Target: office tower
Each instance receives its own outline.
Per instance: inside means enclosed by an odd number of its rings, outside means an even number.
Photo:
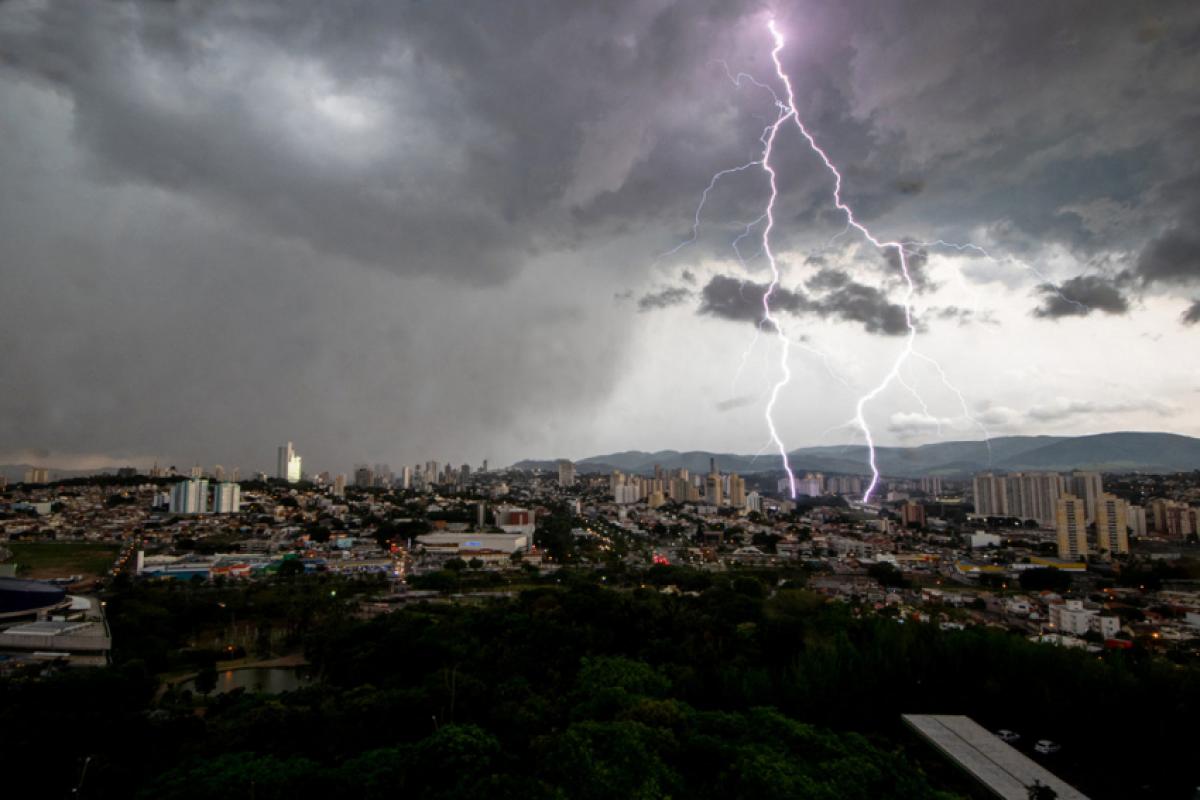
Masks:
[[[570,461],[565,459],[561,459],[557,461],[558,475],[558,485],[561,487],[569,487],[574,485],[576,480],[574,464]]]
[[[1127,521],[1127,503],[1114,495],[1101,492],[1095,500],[1095,519],[1097,546],[1097,552],[1107,552],[1110,556],[1129,553]]]
[[[354,485],[359,488],[370,488],[374,483],[374,474],[371,468],[365,465],[361,465],[356,468],[355,473]]]
[[[208,480],[192,478],[177,483],[172,487],[169,504],[170,513],[183,514],[201,514],[207,512],[208,492]]]
[[[345,496],[345,490],[347,478],[345,474],[339,474],[334,478],[333,485],[333,495],[340,498]]]
[[[974,502],[976,513],[982,516],[1007,516],[1008,512],[1006,500],[1005,478],[989,472],[975,475],[973,481]]]
[[[1085,504],[1082,499],[1066,493],[1057,499],[1056,514],[1058,549],[1059,558],[1075,560],[1085,557],[1088,553],[1086,511]]]
[[[212,514],[234,514],[240,512],[240,486],[232,482],[220,482],[213,487],[212,502]]]
[[[740,509],[744,507],[746,502],[745,485],[745,480],[735,473],[731,473],[729,477],[729,487],[728,502],[733,508]]]
[[[285,445],[278,448],[276,477],[289,483],[295,483],[300,481],[302,476],[302,458],[294,451],[293,443],[289,441]]]
[[[1103,492],[1101,475],[1097,472],[1077,472],[1071,473],[1069,478],[1066,482],[1067,491],[1084,500],[1087,510],[1087,518],[1089,523],[1095,522],[1097,515],[1097,505],[1100,496]]]

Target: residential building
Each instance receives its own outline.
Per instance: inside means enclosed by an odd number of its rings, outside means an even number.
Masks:
[[[1084,500],[1069,494],[1058,498],[1056,515],[1058,547],[1058,556],[1062,559],[1080,559],[1088,554],[1086,510]]]

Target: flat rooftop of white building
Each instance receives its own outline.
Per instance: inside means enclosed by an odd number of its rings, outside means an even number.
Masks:
[[[1002,800],[1029,800],[1029,789],[1036,781],[1048,786],[1056,792],[1058,800],[1087,800],[1086,796],[1060,779],[1036,762],[1000,739],[967,716],[957,715],[925,715],[907,714],[901,718],[920,735],[973,776],[980,783]]]

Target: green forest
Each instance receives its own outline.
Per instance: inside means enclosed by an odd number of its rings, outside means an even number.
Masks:
[[[581,580],[530,589],[511,599],[417,605],[363,621],[347,614],[346,592],[301,577],[256,591],[132,585],[110,601],[115,639],[142,643],[117,653],[114,667],[0,680],[0,718],[5,759],[44,796],[188,798],[428,797],[433,798],[948,798],[968,795],[967,781],[902,727],[900,713],[967,713],[989,728],[1005,727],[1064,744],[1048,767],[1092,797],[1190,798],[1196,783],[1193,736],[1181,735],[1197,717],[1200,672],[1136,651],[1098,655],[1034,644],[1000,629],[939,630],[936,626],[875,616],[805,591],[742,577],[705,581],[703,592],[665,593],[651,588],[609,589]],[[155,674],[172,667],[189,629],[228,610],[235,597],[273,612],[304,650],[318,682],[282,695],[160,693]]]

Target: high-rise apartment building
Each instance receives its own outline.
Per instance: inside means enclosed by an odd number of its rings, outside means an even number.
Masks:
[[[1088,513],[1087,517],[1089,524],[1096,521],[1097,516],[1099,499],[1103,491],[1101,474],[1097,472],[1083,472],[1077,471],[1071,473],[1066,482],[1066,491],[1084,500]]]
[[[974,504],[976,513],[982,516],[1008,516],[1007,500],[1004,477],[989,472],[975,475],[973,479]]]
[[[1056,519],[1058,552],[1059,558],[1076,560],[1085,557],[1088,553],[1086,510],[1085,503],[1082,499],[1070,494],[1064,494],[1057,499]]]
[[[745,480],[733,472],[729,477],[729,483],[728,504],[735,509],[740,509],[744,508],[746,503]]]
[[[719,474],[712,473],[707,477],[705,497],[707,503],[714,506],[720,506],[724,505],[722,491],[722,482]]]
[[[201,514],[207,512],[208,498],[208,481],[204,479],[193,478],[175,483],[171,490],[169,504],[170,513],[181,514]]]
[[[1095,499],[1095,513],[1094,522],[1096,529],[1097,551],[1111,555],[1128,554],[1129,548],[1127,518],[1127,505],[1124,500],[1113,495],[1101,492]]]
[[[289,483],[295,483],[300,481],[302,476],[302,459],[294,450],[293,443],[289,441],[284,445],[279,447],[277,453],[277,466],[276,477]]]
[[[369,488],[373,486],[374,482],[374,473],[372,469],[366,465],[361,465],[356,468],[354,475],[354,485],[359,488]]]
[[[240,512],[240,487],[237,483],[229,482],[222,482],[214,484],[212,496],[212,514],[234,514]]]
[[[49,483],[49,470],[45,468],[35,467],[31,467],[24,472],[24,483],[29,484],[42,484]]]
[[[575,485],[576,477],[574,464],[570,460],[564,459],[557,460],[558,478],[558,485],[561,487],[570,487]]]

